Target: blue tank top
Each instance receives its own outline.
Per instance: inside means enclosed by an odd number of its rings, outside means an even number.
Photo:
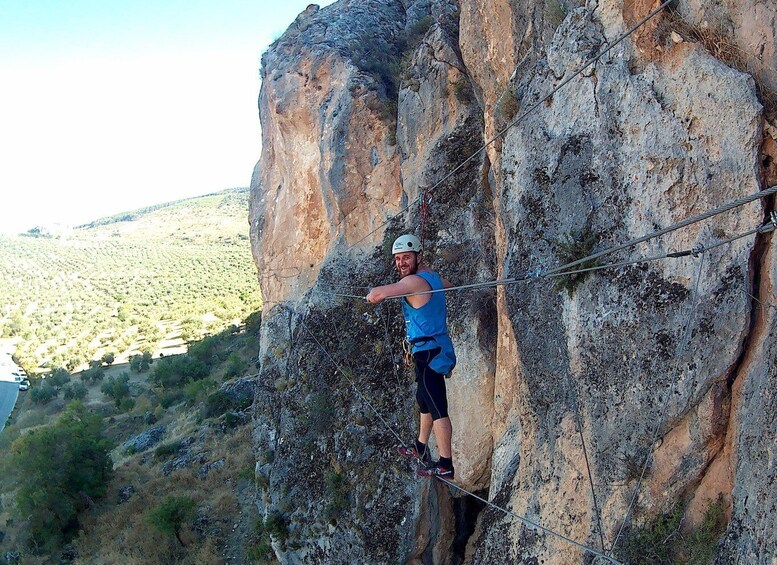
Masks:
[[[445,296],[442,292],[431,293],[429,302],[419,308],[414,308],[408,303],[406,298],[402,301],[403,313],[405,319],[407,340],[411,343],[413,353],[429,350],[439,347],[441,350],[428,365],[433,370],[442,374],[447,374],[454,368],[456,361],[453,345],[449,336],[446,319],[447,315]],[[433,290],[443,289],[443,285],[439,275],[430,271],[424,271],[415,273],[424,279]]]

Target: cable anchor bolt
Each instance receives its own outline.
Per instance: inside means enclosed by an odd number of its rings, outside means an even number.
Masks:
[[[704,245],[700,244],[696,244],[691,250],[691,255],[694,257],[698,257],[703,253],[704,253],[706,249],[705,249]]]
[[[762,225],[762,226],[758,228],[758,233],[762,234],[764,233],[768,233],[777,229],[777,211],[770,211],[770,220]]]

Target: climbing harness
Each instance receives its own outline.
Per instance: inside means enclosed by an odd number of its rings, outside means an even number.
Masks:
[[[404,358],[404,365],[408,368],[413,367],[414,361],[412,354],[412,346],[407,339],[403,339],[402,343]]]

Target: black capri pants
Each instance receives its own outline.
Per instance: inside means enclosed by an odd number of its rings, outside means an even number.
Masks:
[[[432,414],[433,421],[448,417],[448,407],[445,382],[445,376],[432,370],[428,365],[441,350],[440,347],[414,353],[416,379],[417,385],[416,398],[421,414]]]

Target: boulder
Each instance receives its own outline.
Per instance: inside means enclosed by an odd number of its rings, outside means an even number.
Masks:
[[[166,427],[163,425],[158,425],[143,432],[126,441],[122,446],[125,451],[129,451],[140,452],[145,451],[159,443],[166,433]]]
[[[213,470],[222,469],[225,465],[225,459],[221,459],[214,462],[208,463],[201,466],[198,472],[198,476],[202,479],[206,478],[209,473]]]
[[[128,485],[121,487],[118,491],[118,497],[120,503],[126,503],[136,492],[136,488],[132,485]]]

